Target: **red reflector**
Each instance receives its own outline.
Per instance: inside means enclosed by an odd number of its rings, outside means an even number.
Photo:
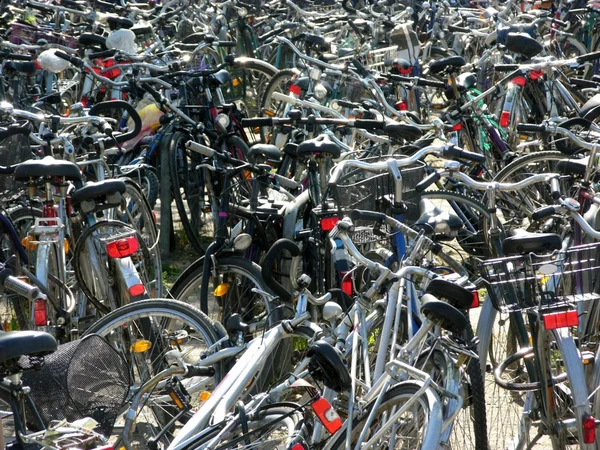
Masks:
[[[396,67],[397,67],[401,75],[408,75],[412,74],[413,67],[411,66],[407,67],[409,68],[404,69],[397,65]]]
[[[473,299],[470,308],[478,308],[480,305],[480,300],[478,291],[473,291],[472,293]]]
[[[292,450],[308,450],[300,443],[296,443],[298,444],[293,445],[291,449]]]
[[[323,425],[331,435],[339,430],[342,426],[342,420],[338,414],[328,401],[324,398],[320,397],[310,405]]]
[[[136,297],[145,293],[146,292],[145,287],[143,284],[136,284],[129,288],[129,293],[132,297]]]
[[[452,127],[452,131],[460,131],[462,128],[462,123],[458,123],[456,124]]]
[[[543,317],[544,321],[544,325],[547,330],[551,330],[560,328],[576,326],[578,325],[578,316],[577,311],[573,310],[571,311],[566,311],[546,314],[545,313]]]
[[[301,95],[301,87],[297,85],[293,84],[291,84],[289,89],[290,93],[294,94],[295,95]]]
[[[42,299],[34,300],[34,320],[36,326],[45,326],[48,324],[47,319],[46,301]]]
[[[500,119],[500,126],[505,128],[509,126],[510,122],[510,111],[502,111]]]
[[[525,85],[527,80],[526,79],[526,78],[522,76],[518,76],[511,80],[511,82],[521,87]]]
[[[156,224],[158,224],[158,220],[157,216],[156,211],[152,210],[152,213],[155,225]]]
[[[595,442],[595,433],[596,425],[594,417],[588,414],[585,414],[582,421],[583,435],[583,440],[585,444],[591,444]]]
[[[538,71],[533,71],[529,73],[529,76],[531,80],[536,80],[540,78],[544,75],[544,72],[540,70],[536,70]]]
[[[321,219],[321,227],[322,231],[329,231],[333,229],[335,225],[339,222],[339,218],[337,217],[327,217],[329,218],[325,218]]]
[[[402,111],[407,111],[408,109],[408,103],[404,100],[397,102],[396,105],[395,104],[397,110]]]
[[[341,290],[345,293],[349,295],[353,295],[353,287],[352,278],[349,276],[347,276],[347,272],[343,272],[341,273],[342,277],[342,283]]]
[[[39,70],[40,68],[41,70],[41,67],[38,61],[36,60],[34,60],[35,68]]]
[[[106,247],[108,255],[112,258],[122,258],[130,256],[136,253],[139,248],[139,244],[135,236],[131,236],[129,237],[108,243]]]

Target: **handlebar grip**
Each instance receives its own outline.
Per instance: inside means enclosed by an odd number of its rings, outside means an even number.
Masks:
[[[433,80],[429,80],[421,78],[417,78],[417,85],[420,86],[426,86],[435,88],[439,88],[443,89],[446,88],[446,83],[442,81]]]
[[[186,365],[186,371],[185,378],[198,377],[211,377],[215,375],[215,369],[212,367],[198,366],[190,365]]]
[[[494,70],[500,72],[508,72],[513,71],[519,69],[519,65],[517,64],[497,64],[494,66]]]
[[[453,145],[446,148],[444,152],[444,156],[451,158],[468,160],[471,161],[481,163],[485,162],[485,156],[483,155],[467,151]]]
[[[301,251],[297,244],[289,239],[281,238],[273,244],[273,245],[268,251],[263,260],[261,273],[265,282],[270,289],[280,297],[281,301],[290,302],[293,300],[291,294],[283,286],[273,279],[272,269],[276,258],[280,258],[282,250],[288,250],[292,256],[299,256]]]
[[[370,74],[369,70],[356,58],[352,58],[352,63],[355,67],[359,75],[364,78],[368,77]]]
[[[241,120],[242,127],[249,127],[249,128],[265,126],[272,126],[273,122],[272,118],[268,117],[256,117],[254,118],[246,118]]]
[[[559,179],[557,178],[552,178],[550,181],[551,193],[552,197],[554,200],[558,200],[561,196],[560,185]]]
[[[112,101],[106,101],[97,103],[89,110],[88,114],[92,116],[102,114],[106,112],[111,112],[117,110],[125,110],[134,123],[134,129],[122,134],[114,134],[113,137],[119,144],[138,136],[142,129],[142,121],[140,116],[136,109],[132,105],[125,101],[121,100],[114,100]]]
[[[351,210],[350,217],[353,221],[361,220],[384,223],[387,218],[386,214],[372,211],[362,210],[355,210]]]
[[[566,27],[568,25],[567,22],[555,18],[553,19],[552,19],[551,23],[559,26],[560,27]]]
[[[422,192],[430,186],[435,183],[439,181],[441,178],[440,174],[438,172],[434,172],[427,177],[422,181],[418,183],[415,187],[416,192]]]
[[[538,209],[532,213],[532,218],[534,221],[538,221],[550,216],[556,213],[556,207],[554,206],[547,206]]]
[[[354,109],[355,108],[360,108],[361,106],[360,104],[352,102],[345,100],[337,100],[338,105],[343,108],[350,108]]]
[[[472,31],[468,28],[466,28],[453,25],[448,25],[448,31],[453,32],[469,34]]]
[[[284,176],[278,174],[274,174],[274,178],[283,188],[291,190],[296,190],[300,188],[301,186],[300,184]]]
[[[32,61],[33,57],[29,55],[17,54],[14,53],[10,53],[5,56],[6,61],[7,60],[26,61]]]
[[[600,59],[600,51],[595,51],[597,52],[592,52],[584,55],[578,56],[576,59],[578,63],[581,63],[590,61],[594,61]]]
[[[414,78],[410,77],[393,74],[385,74],[384,76],[388,79],[392,81],[394,81],[402,83],[412,83]]]
[[[210,158],[214,156],[216,153],[216,151],[207,147],[190,140],[186,142],[185,147],[195,152],[202,154],[202,155]]]
[[[371,119],[355,119],[354,122],[354,127],[366,130],[370,130],[383,129],[385,125],[384,121],[375,120]]]
[[[4,279],[4,285],[5,289],[28,299],[33,300],[39,298],[40,292],[38,287],[29,284],[13,276],[9,275]]]
[[[518,124],[516,128],[518,132],[531,133],[542,133],[546,131],[546,126],[542,124]]]
[[[342,3],[342,8],[346,11],[352,14],[354,14],[358,11],[355,8],[348,6],[348,0],[343,0]]]
[[[60,51],[56,51],[54,54],[58,57],[65,60],[69,62],[73,65],[80,68],[83,67],[83,62],[81,59],[74,56],[68,55],[67,53]]]
[[[218,41],[213,43],[213,45],[220,47],[232,48],[236,46],[236,43],[232,41]]]
[[[91,53],[88,56],[88,58],[93,59],[99,59],[108,58],[114,56],[117,52],[118,51],[114,49],[111,49],[107,50]]]

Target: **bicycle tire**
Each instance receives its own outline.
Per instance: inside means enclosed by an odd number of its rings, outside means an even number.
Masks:
[[[288,95],[287,88],[290,82],[299,73],[293,69],[282,69],[274,76],[271,79],[265,88],[263,96],[260,102],[260,106],[259,110],[262,115],[268,114],[266,115],[280,116],[278,113],[281,108],[282,101],[275,103],[272,99],[273,92],[280,92]],[[274,143],[274,127],[260,127],[260,133],[262,141],[266,143]]]

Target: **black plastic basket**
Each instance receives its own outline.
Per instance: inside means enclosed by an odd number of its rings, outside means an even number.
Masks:
[[[24,372],[23,384],[31,389],[31,397],[35,406],[46,426],[52,421],[65,419],[70,422],[90,416],[99,423],[97,430],[106,436],[110,435],[117,417],[121,412],[130,388],[130,373],[128,365],[122,357],[105,339],[98,335],[91,334],[79,340],[60,345],[56,352],[44,358],[44,364],[41,369]]]
[[[480,261],[479,267],[483,278],[489,283],[488,292],[495,308],[503,312],[530,311],[535,310],[539,311],[571,307],[580,302],[600,299],[600,242],[570,247],[565,250],[542,255],[530,254]]]

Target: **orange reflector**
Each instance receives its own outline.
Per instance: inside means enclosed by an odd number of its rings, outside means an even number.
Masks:
[[[478,291],[473,291],[472,293],[473,299],[470,308],[478,308],[480,305],[480,300]]]
[[[150,341],[146,340],[141,340],[134,342],[130,347],[130,351],[134,353],[142,353],[147,351],[148,350],[152,347],[152,343]]]
[[[37,247],[37,243],[33,242],[33,237],[29,236],[22,238],[22,246],[27,250],[35,250]]]
[[[123,258],[128,257],[136,253],[139,248],[139,244],[135,236],[129,236],[129,237],[108,243],[106,247],[108,255],[112,258]]]
[[[132,297],[136,297],[145,293],[146,292],[145,287],[143,284],[136,284],[129,288],[129,293]]]
[[[590,414],[585,414],[582,420],[583,436],[583,440],[585,444],[591,444],[595,442],[595,436],[596,422],[593,416],[589,415]]]
[[[208,400],[210,398],[211,394],[211,393],[206,391],[202,391],[199,397],[202,402],[204,402]]]
[[[327,430],[331,434],[333,434],[339,430],[342,426],[342,421],[339,415],[328,401],[325,398],[321,397],[314,401],[311,406],[316,415]]]
[[[576,326],[578,325],[578,318],[577,311],[573,310],[571,311],[567,311],[545,314],[543,315],[544,325],[547,330],[551,330],[561,328]]]
[[[510,111],[502,111],[500,119],[500,126],[505,128],[509,126],[510,122]]]
[[[265,110],[263,111],[266,116],[270,117],[274,117],[276,115],[275,112],[274,112],[270,110]]]
[[[339,221],[339,217],[327,217],[329,218],[325,218],[321,219],[321,227],[322,231],[331,231],[334,227]]]
[[[169,395],[175,404],[180,410],[184,409],[184,405],[174,392],[170,392]]]
[[[219,284],[214,290],[214,295],[217,296],[223,296],[228,292],[229,288],[230,287],[228,283],[221,283],[223,284]]]

